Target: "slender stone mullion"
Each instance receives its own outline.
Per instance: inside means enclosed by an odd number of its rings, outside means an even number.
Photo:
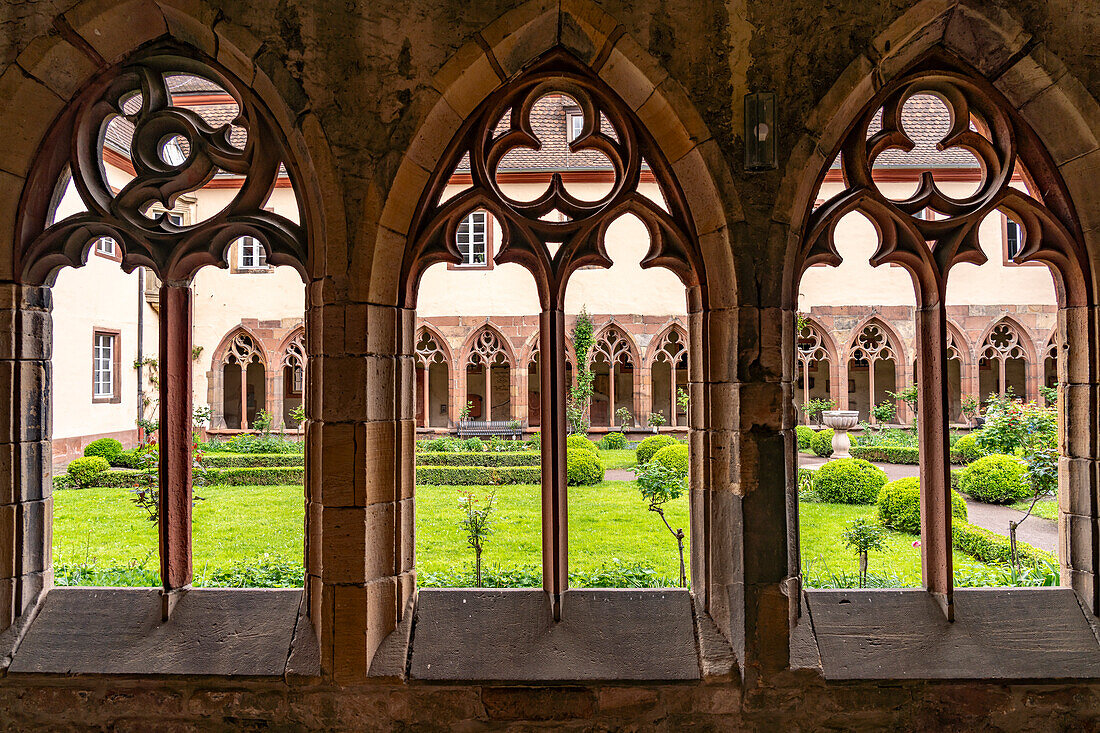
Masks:
[[[169,592],[189,586],[192,580],[191,518],[192,500],[192,294],[188,284],[165,282],[160,288],[159,355],[160,392],[159,403],[160,462],[159,467],[159,529],[161,577],[164,590]]]
[[[566,434],[565,401],[565,320],[562,309],[544,309],[540,316],[540,395],[542,415],[541,430],[543,586],[550,598],[555,619],[561,619],[561,597],[567,587],[568,576],[567,535]]]
[[[920,307],[916,313],[916,335],[918,359],[918,431],[920,451],[920,489],[922,574],[925,587],[935,597],[949,621],[954,618],[950,497],[950,457],[948,435],[946,430],[949,399],[949,386],[947,380],[947,329],[946,312],[942,299],[936,298],[933,304]]]

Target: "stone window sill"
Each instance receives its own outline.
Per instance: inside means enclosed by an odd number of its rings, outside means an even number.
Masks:
[[[314,640],[311,647],[312,627],[299,614],[302,592],[298,589],[192,589],[181,594],[168,621],[162,624],[160,590],[153,588],[73,588],[54,588],[47,593],[14,654],[7,674],[202,675],[237,677],[282,677],[290,673],[313,677],[319,672]]]
[[[947,622],[934,599],[921,589],[806,590],[804,612],[799,626],[812,625],[812,640],[798,647],[802,654],[817,652],[822,673],[826,680],[966,680],[1051,681],[1100,679],[1100,648],[1095,629],[1073,590],[1067,588],[1035,589],[976,588],[955,590],[955,622]],[[809,666],[804,658],[798,666]]]
[[[566,591],[562,601],[562,621],[553,622],[548,596],[539,589],[421,589],[418,594],[408,674],[412,679],[438,681],[542,682],[625,681],[682,681],[699,679],[707,664],[700,659],[690,592],[682,589],[578,589]]]

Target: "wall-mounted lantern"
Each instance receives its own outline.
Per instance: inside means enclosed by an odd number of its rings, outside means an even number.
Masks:
[[[760,92],[746,95],[744,99],[745,141],[745,169],[751,171],[774,170],[778,167],[776,137],[776,95],[772,92]]]

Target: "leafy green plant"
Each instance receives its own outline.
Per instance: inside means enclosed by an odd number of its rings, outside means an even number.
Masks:
[[[856,519],[846,525],[842,535],[846,546],[856,551],[859,556],[859,587],[865,587],[867,578],[868,562],[868,552],[871,550],[884,551],[885,530],[880,526],[866,519]]]
[[[980,407],[980,403],[977,397],[973,395],[966,395],[961,397],[961,411],[963,416],[967,421],[968,425],[973,425],[975,418],[979,415]]]
[[[683,474],[659,461],[655,459],[644,466],[634,469],[639,490],[643,498],[648,503],[648,510],[657,514],[677,541],[680,561],[680,587],[686,587],[686,572],[684,556],[684,542],[685,534],[682,528],[673,529],[664,514],[664,505],[682,496],[686,488],[686,468]],[[661,451],[672,449],[675,446],[669,446]]]
[[[801,467],[797,469],[797,475],[796,479],[797,483],[798,497],[800,502],[816,502],[821,501],[814,490],[814,471],[810,469]]]
[[[482,587],[482,575],[481,570],[484,545],[493,530],[491,519],[495,503],[495,492],[489,492],[483,502],[475,497],[472,491],[466,490],[459,493],[459,507],[462,513],[460,517],[459,525],[465,534],[467,543],[475,551],[475,563],[476,587]]]
[[[299,426],[303,424],[306,418],[306,414],[304,405],[300,403],[290,410],[290,415],[295,424]]]
[[[889,423],[895,419],[897,412],[896,402],[887,400],[874,405],[871,412],[875,420],[881,424]]]
[[[252,425],[260,433],[261,437],[267,437],[271,430],[274,419],[272,415],[265,409],[259,410],[254,419]]]
[[[583,434],[575,434],[568,435],[566,441],[567,449],[574,449],[587,451],[598,457],[599,450],[595,443],[589,439]]]
[[[911,534],[919,534],[921,529],[920,502],[920,481],[918,477],[907,477],[888,483],[880,490],[877,502],[879,522],[886,527]],[[964,499],[955,491],[951,491],[951,511],[954,518],[963,521],[967,520],[967,509]]]
[[[603,481],[604,475],[603,467],[596,452],[570,446],[567,452],[567,483],[572,486],[587,485],[594,485]]]
[[[815,476],[815,491],[823,502],[847,504],[870,504],[875,502],[881,489],[887,482],[887,476],[883,470],[864,460],[852,458],[844,458],[828,462],[817,470]]]
[[[571,332],[576,365],[574,383],[570,386],[566,406],[566,418],[570,433],[585,433],[590,425],[589,413],[595,375],[591,369],[589,354],[594,342],[594,328],[586,309],[583,305]]]
[[[616,422],[623,431],[633,423],[633,416],[628,408],[622,407],[615,412]]]
[[[916,382],[905,387],[901,390],[897,392],[887,391],[887,393],[892,399],[901,401],[905,403],[913,415],[917,415],[918,386]]]
[[[620,450],[625,448],[627,444],[626,436],[621,432],[609,432],[600,441],[600,447],[611,450]]]
[[[820,457],[828,457],[832,455],[833,451],[832,442],[834,435],[834,430],[831,428],[826,428],[816,433],[812,441],[811,448],[814,454]]]
[[[689,468],[689,449],[687,445],[682,443],[674,443],[674,444],[666,446],[655,453],[649,464],[658,463],[670,469],[675,472],[678,477],[685,478],[688,476]]]
[[[66,472],[71,483],[79,488],[87,488],[93,485],[98,476],[109,469],[110,465],[107,459],[98,455],[93,455],[75,459],[68,464]]]
[[[1053,407],[1057,405],[1058,397],[1057,385],[1056,384],[1052,387],[1043,385],[1039,386],[1039,391],[1041,396],[1048,407]]]
[[[474,404],[473,401],[467,401],[459,411],[459,415],[458,416],[461,421],[465,421],[469,420],[473,409]]]
[[[639,465],[643,465],[649,462],[656,453],[661,449],[677,442],[673,437],[665,435],[650,436],[641,442],[636,449],[636,460]]]
[[[815,432],[812,428],[806,425],[799,425],[795,427],[798,450],[803,451],[810,451]]]
[[[485,443],[480,438],[475,437],[467,439],[464,443],[464,450],[470,452],[483,452],[487,449]]]
[[[667,423],[665,416],[660,412],[651,412],[648,414],[647,421],[648,425],[652,427],[659,427]]]
[[[1031,434],[1036,434],[1037,438],[1053,446],[1057,444],[1057,410],[1052,407],[1041,406],[1034,402],[1024,403],[1007,397],[1003,399],[991,394],[985,414],[985,424],[978,438],[980,447],[987,453],[1013,454],[1022,447]]]
[[[211,408],[207,405],[193,407],[193,426],[196,428],[203,428],[208,425],[211,417]]]
[[[822,413],[825,411],[833,410],[837,404],[833,399],[813,398],[802,405],[801,409],[806,414],[808,422],[814,423],[821,427]]]
[[[981,447],[978,434],[973,433],[960,437],[952,448],[951,453],[952,462],[957,463],[968,464],[973,462],[985,455],[985,451]]]
[[[87,444],[83,452],[84,457],[100,456],[107,460],[109,464],[114,465],[123,450],[122,444],[117,440],[109,438],[103,438]]]
[[[676,401],[679,408],[686,413],[690,404],[690,395],[687,390],[681,388],[677,388]]]
[[[960,478],[960,490],[979,501],[995,504],[1013,503],[1030,495],[1026,465],[1016,456],[993,454],[977,460],[964,469]]]

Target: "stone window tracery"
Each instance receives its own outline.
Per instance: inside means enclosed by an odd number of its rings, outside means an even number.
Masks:
[[[610,427],[615,424],[615,414],[620,409],[627,408],[633,415],[635,411],[633,401],[635,361],[631,342],[624,332],[614,326],[609,326],[602,331],[593,344],[590,360],[595,372],[596,365],[601,362],[607,365],[607,380],[606,391],[607,411],[606,420],[602,423]],[[597,381],[593,383],[594,388],[591,400],[591,413],[595,419],[595,409],[597,402],[602,402],[599,386],[598,372]],[[629,378],[629,386],[626,399],[622,394],[616,395],[617,391],[622,391],[618,383],[620,378]]]
[[[653,360],[654,364],[667,364],[669,371],[669,388],[667,397],[662,400],[655,387],[656,375],[651,367],[651,382],[654,386],[653,393],[654,412],[663,409],[667,404],[670,427],[678,427],[680,409],[677,401],[680,377],[686,377],[688,365],[688,352],[685,334],[679,328],[675,327],[668,330],[661,340]]]
[[[820,329],[816,324],[807,322],[799,332],[796,341],[796,357],[801,377],[802,402],[803,406],[810,401],[811,382],[810,371],[818,364],[825,364],[827,370],[830,361],[829,352],[826,346],[826,338]],[[831,393],[826,389],[824,397],[829,398]]]
[[[414,349],[419,368],[417,371],[420,382],[418,386],[422,416],[422,427],[431,427],[432,410],[431,395],[432,384],[431,373],[433,365],[442,365],[446,370],[448,362],[444,351],[435,334],[426,328],[421,327]],[[450,389],[447,383],[447,404],[450,404]],[[449,374],[445,380],[449,383]]]

